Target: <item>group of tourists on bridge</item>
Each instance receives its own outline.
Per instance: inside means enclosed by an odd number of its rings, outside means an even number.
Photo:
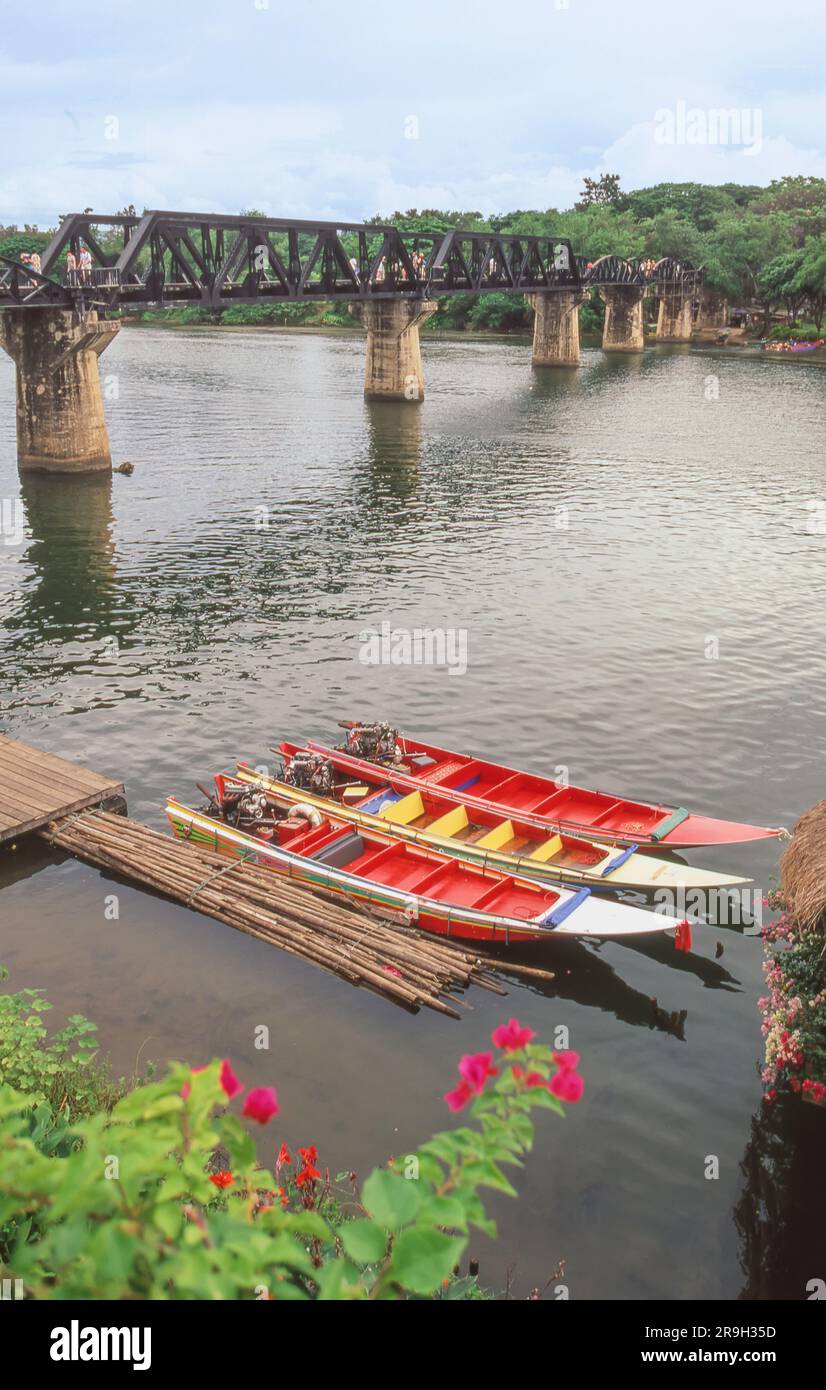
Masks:
[[[67,284],[73,287],[92,284],[92,255],[87,247],[81,246],[77,256],[70,246],[67,252],[66,263]]]
[[[78,287],[92,284],[92,258],[91,253],[87,247],[81,246],[78,255],[69,247],[66,258],[66,284],[71,287]],[[36,252],[21,251],[19,257],[21,264],[38,276],[42,274],[42,263],[40,254]]]
[[[407,267],[393,258],[387,266],[383,257],[375,271],[375,283],[383,283],[389,273],[391,280],[407,282],[409,278]],[[413,279],[421,280],[425,278],[426,257],[424,252],[414,250],[411,255],[411,261],[413,272]],[[354,256],[349,258],[349,265],[357,282],[360,278],[360,272],[358,259]]]

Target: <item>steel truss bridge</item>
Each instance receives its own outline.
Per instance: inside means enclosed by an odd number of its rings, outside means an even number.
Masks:
[[[605,256],[591,263],[575,255],[567,239],[450,230],[445,233],[409,232],[387,224],[365,224],[157,211],[137,215],[78,213],[66,216],[43,254],[40,274],[23,264],[0,258],[0,307],[60,307],[107,310],[154,305],[196,305],[215,312],[232,304],[274,303],[313,299],[354,301],[425,299],[447,294],[530,293],[565,290],[585,292],[593,287],[653,288],[658,294],[694,294],[702,284],[702,270],[672,258],[644,261]],[[66,272],[65,255],[71,250],[79,261],[82,247],[91,252],[92,268]]]

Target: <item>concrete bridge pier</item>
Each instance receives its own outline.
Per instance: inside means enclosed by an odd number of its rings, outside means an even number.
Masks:
[[[74,309],[50,308],[13,308],[0,313],[0,345],[16,363],[16,410],[19,471],[58,474],[86,474],[111,470],[111,458],[97,360],[119,330],[117,322],[99,320],[94,310],[83,316]]]
[[[364,394],[366,399],[418,402],[424,400],[424,384],[418,328],[437,310],[436,302],[423,300],[387,300],[351,304],[350,312],[361,321],[367,332],[367,341]]]
[[[537,367],[578,367],[580,363],[580,340],[579,307],[585,296],[581,291],[564,289],[538,292],[526,296],[527,301],[535,313],[532,355],[532,366]]]
[[[692,303],[691,296],[678,290],[672,292],[667,290],[662,295],[659,302],[656,342],[690,343],[693,328]]]
[[[644,327],[643,304],[645,293],[645,285],[615,285],[600,287],[599,292],[605,306],[602,346],[604,353],[641,353],[644,349]]]

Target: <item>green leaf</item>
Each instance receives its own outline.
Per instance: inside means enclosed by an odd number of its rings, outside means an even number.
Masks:
[[[400,1233],[394,1243],[389,1276],[404,1288],[416,1293],[427,1294],[435,1292],[443,1280],[448,1278],[459,1260],[467,1242],[465,1237],[452,1237],[430,1227],[418,1224]]]
[[[152,1217],[153,1224],[166,1236],[172,1240],[176,1240],[180,1234],[184,1219],[181,1208],[177,1201],[159,1203],[155,1208]]]
[[[274,1213],[285,1230],[298,1234],[323,1241],[330,1241],[331,1237],[330,1229],[324,1219],[316,1212],[309,1210],[290,1213],[280,1213],[277,1208]]]
[[[367,1265],[379,1263],[384,1257],[387,1246],[387,1231],[371,1219],[359,1219],[344,1223],[338,1232],[344,1248],[348,1255],[357,1263]]]
[[[462,1182],[475,1186],[486,1186],[503,1192],[514,1197],[518,1195],[515,1189],[498,1166],[490,1159],[471,1161],[462,1166]]]
[[[362,1190],[362,1201],[367,1211],[388,1231],[395,1232],[415,1219],[422,1197],[418,1182],[400,1177],[384,1169],[376,1169],[367,1179]]]
[[[321,1300],[359,1299],[365,1297],[360,1284],[359,1272],[349,1260],[341,1259],[332,1259],[318,1271],[314,1271],[312,1276],[318,1287],[318,1295]]]
[[[452,1195],[435,1195],[424,1202],[419,1211],[418,1220],[419,1224],[430,1223],[436,1226],[459,1229],[463,1231],[467,1229],[468,1216],[462,1194],[460,1192]]]

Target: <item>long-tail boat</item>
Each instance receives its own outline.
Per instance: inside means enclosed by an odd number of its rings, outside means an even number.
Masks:
[[[402,914],[407,921],[436,934],[501,943],[545,941],[557,935],[611,939],[686,927],[676,917],[594,897],[586,886],[575,891],[504,873],[490,867],[468,864],[423,846],[402,842],[389,835],[319,815],[317,825],[301,817],[286,817],[269,825],[263,815],[254,834],[208,812],[193,809],[170,797],[165,810],[175,835],[231,856],[253,861],[291,879],[379,909]]]
[[[505,818],[518,818],[540,826],[600,840],[607,844],[676,850],[765,839],[785,833],[782,827],[772,828],[697,815],[687,809],[638,801],[613,794],[561,783],[466,754],[457,753],[398,734],[393,755],[383,754],[381,764],[393,788],[411,791],[434,790],[469,809],[496,809]],[[324,755],[341,771],[364,777],[372,762],[351,749],[363,747],[359,735],[362,725],[348,726],[347,746],[336,750],[311,739],[306,747]]]
[[[392,789],[383,770],[375,765],[366,770],[361,784],[350,778],[331,783],[327,795],[319,795],[304,784],[267,777],[243,762],[237,764],[237,777],[244,784],[261,788],[277,807],[305,805],[363,827],[387,832],[399,839],[428,846],[471,863],[487,864],[507,873],[553,882],[587,884],[596,889],[630,889],[653,892],[661,889],[706,891],[746,883],[752,880],[698,868],[636,852],[635,847],[622,848],[543,828],[518,818],[504,818],[493,809],[475,809],[426,788],[406,793]],[[287,778],[301,753],[300,746],[284,741],[280,746]]]

